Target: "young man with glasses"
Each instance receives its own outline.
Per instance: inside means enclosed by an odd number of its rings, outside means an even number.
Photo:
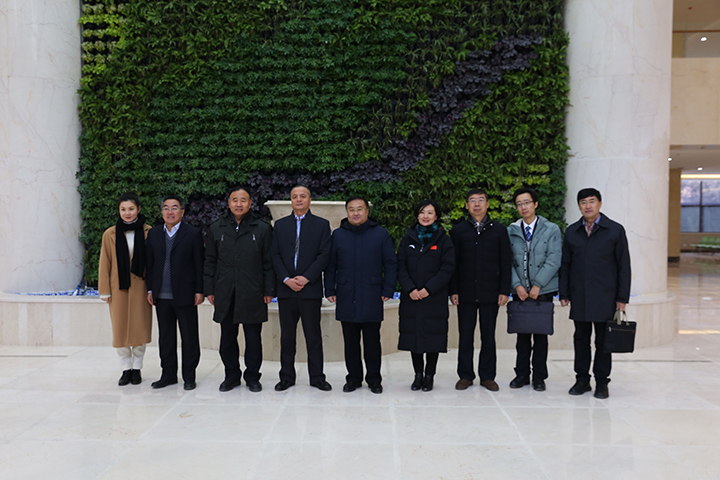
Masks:
[[[552,302],[558,290],[559,270],[562,252],[562,239],[559,227],[535,213],[538,206],[538,193],[530,187],[521,187],[514,192],[513,201],[521,218],[507,228],[513,252],[512,280],[513,302],[518,301],[523,302],[529,299],[540,302]],[[516,376],[510,383],[510,388],[520,388],[531,383],[531,372],[533,389],[537,391],[546,390],[545,380],[548,376],[547,366],[548,344],[548,334],[538,334],[518,333],[516,344]]]

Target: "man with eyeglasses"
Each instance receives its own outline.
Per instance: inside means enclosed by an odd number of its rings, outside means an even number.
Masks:
[[[182,373],[185,391],[196,389],[196,370],[200,357],[197,306],[204,302],[203,287],[203,272],[204,250],[201,230],[182,221],[184,214],[184,204],[179,196],[171,195],[163,198],[161,204],[164,224],[152,228],[148,233],[146,249],[146,279],[148,290],[148,302],[156,307],[159,337],[158,341],[162,372],[160,380],[152,383],[153,388],[161,388],[177,383],[177,329],[179,325],[182,343]]]
[[[559,227],[545,218],[536,214],[538,203],[538,194],[532,187],[521,187],[514,192],[513,199],[521,218],[508,227],[513,254],[512,278],[513,302],[535,301],[540,302],[552,302],[558,290],[558,281],[562,247],[562,237]],[[518,333],[516,343],[516,376],[510,383],[510,388],[520,388],[531,383],[531,365],[532,367],[532,388],[538,392],[546,389],[545,380],[548,376],[547,364],[548,348],[548,334]]]
[[[581,395],[590,390],[591,338],[593,327],[595,331],[595,351],[593,369],[596,385],[594,396],[601,399],[608,398],[611,367],[611,354],[604,351],[607,322],[612,319],[616,310],[624,311],[629,300],[631,280],[631,266],[627,238],[623,226],[600,213],[602,198],[600,192],[592,187],[578,191],[577,199],[582,218],[566,228],[563,242],[559,289],[561,306],[571,305],[570,317],[575,323],[574,343],[576,383],[569,390],[569,395]]]
[[[362,336],[366,373],[365,379],[372,393],[378,394],[382,393],[380,328],[384,315],[383,303],[393,297],[397,276],[397,261],[393,242],[388,232],[374,219],[369,217],[369,204],[363,197],[353,196],[346,201],[347,218],[343,219],[339,228],[334,231],[330,262],[325,274],[325,293],[329,301],[336,304],[335,318],[342,324],[346,368],[348,372],[343,392],[351,392],[362,386],[363,370],[360,345]]]
[[[480,385],[491,391],[498,391],[499,387],[495,380],[497,359],[495,335],[497,315],[500,307],[507,303],[510,295],[512,254],[507,230],[505,226],[491,219],[487,212],[489,205],[487,192],[479,189],[471,189],[466,196],[466,208],[469,214],[468,218],[453,227],[450,233],[456,251],[456,268],[450,284],[451,302],[458,307],[459,343],[457,372],[459,377],[455,389],[464,390],[471,386],[475,377],[473,363],[475,326],[479,319],[481,346],[478,363],[478,373]]]

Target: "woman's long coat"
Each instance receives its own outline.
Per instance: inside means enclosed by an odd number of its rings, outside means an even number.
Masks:
[[[416,353],[447,352],[448,324],[449,309],[448,305],[449,283],[455,267],[455,255],[453,243],[441,227],[426,244],[422,247],[415,228],[408,229],[400,244],[398,251],[398,278],[402,289],[399,312],[399,323],[400,335],[398,348]],[[409,294],[413,289],[422,290],[424,287],[430,295],[424,299],[416,301],[410,298]]]
[[[268,308],[264,301],[264,296],[275,296],[275,278],[270,251],[272,239],[272,227],[266,222],[257,218],[250,212],[242,220],[239,225],[229,211],[211,225],[208,234],[205,253],[204,276],[204,295],[214,295],[215,307],[213,321],[220,323],[231,314],[235,324],[258,324],[268,321]]]
[[[130,272],[131,282],[129,290],[120,290],[117,268],[116,241],[116,226],[107,229],[103,234],[101,252],[99,262],[99,270],[98,291],[100,295],[111,295],[111,301],[109,306],[113,332],[113,347],[118,348],[143,345],[151,342],[152,317],[152,308],[147,299],[147,289],[145,279]],[[144,233],[145,239],[151,227],[144,224]],[[141,239],[135,238],[136,243]]]

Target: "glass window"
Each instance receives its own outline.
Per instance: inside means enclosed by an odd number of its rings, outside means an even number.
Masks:
[[[700,205],[701,181],[699,180],[681,180],[681,205]]]
[[[716,205],[720,205],[720,180],[702,180],[702,206]]]
[[[681,232],[686,232],[691,233],[700,231],[700,207],[687,207],[683,206],[681,210]]]
[[[709,207],[702,207],[702,232],[720,232],[720,206]]]

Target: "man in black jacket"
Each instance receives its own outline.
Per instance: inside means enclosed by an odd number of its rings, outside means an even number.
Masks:
[[[238,338],[239,324],[242,324],[245,338],[245,381],[250,391],[259,393],[262,389],[260,368],[262,363],[262,343],[261,339],[262,323],[267,321],[267,306],[275,294],[275,278],[270,251],[272,240],[272,229],[269,224],[255,217],[251,211],[252,200],[246,188],[233,186],[228,192],[227,198],[229,210],[210,226],[207,241],[204,274],[205,293],[211,304],[215,306],[213,320],[221,325],[221,334],[219,352],[225,368],[225,377],[219,388],[221,392],[229,391],[241,384],[242,372],[240,368]]]
[[[499,307],[507,303],[511,288],[512,251],[506,227],[490,218],[487,212],[489,206],[487,193],[479,189],[473,189],[468,192],[466,199],[466,208],[469,213],[468,219],[454,226],[450,233],[455,248],[456,258],[456,269],[450,284],[451,302],[458,307],[459,342],[457,374],[460,376],[455,388],[462,391],[472,385],[475,375],[473,367],[474,338],[475,326],[479,315],[481,347],[478,363],[478,374],[481,385],[491,391],[498,391],[499,387],[495,381],[497,360],[495,336],[496,322]]]
[[[609,396],[608,386],[611,369],[611,354],[604,352],[605,337],[607,322],[612,319],[616,310],[624,311],[630,296],[631,268],[628,244],[624,228],[600,213],[602,201],[600,192],[592,187],[578,191],[577,199],[582,218],[568,227],[565,232],[560,273],[559,294],[562,307],[571,304],[570,317],[575,323],[574,341],[576,382],[568,392],[572,395],[580,395],[591,390],[589,373],[591,358],[590,343],[593,327],[595,331],[595,352],[593,368],[596,384],[595,398],[605,399]]]
[[[156,307],[159,337],[158,341],[162,372],[161,378],[152,384],[152,388],[160,388],[177,383],[177,337],[176,330],[179,325],[182,342],[182,373],[185,391],[196,388],[195,371],[200,359],[197,306],[204,302],[203,287],[203,242],[200,230],[182,221],[184,213],[184,204],[179,196],[167,196],[162,199],[162,212],[164,225],[154,227],[148,232],[146,248],[146,279],[148,290],[148,302]]]
[[[301,318],[307,349],[310,384],[323,391],[329,391],[332,387],[326,380],[323,371],[322,335],[320,326],[323,291],[322,274],[329,262],[331,247],[330,225],[326,219],[312,215],[310,211],[311,195],[309,189],[303,186],[296,186],[291,190],[292,214],[275,222],[271,252],[273,264],[277,278],[277,290],[281,336],[281,361],[280,380],[275,387],[275,391],[284,391],[295,384],[296,374],[294,363],[296,348],[296,333],[298,320]]]
[[[367,370],[366,380],[371,391],[377,394],[382,393],[380,326],[384,316],[383,303],[392,298],[397,280],[397,261],[394,244],[388,232],[374,219],[369,217],[369,204],[364,198],[355,196],[346,201],[347,218],[343,219],[340,227],[333,232],[330,262],[325,275],[325,289],[328,300],[333,303],[337,302],[335,315],[342,325],[346,366],[348,372],[343,392],[351,392],[362,386],[363,372],[360,343],[362,335],[364,357]]]

